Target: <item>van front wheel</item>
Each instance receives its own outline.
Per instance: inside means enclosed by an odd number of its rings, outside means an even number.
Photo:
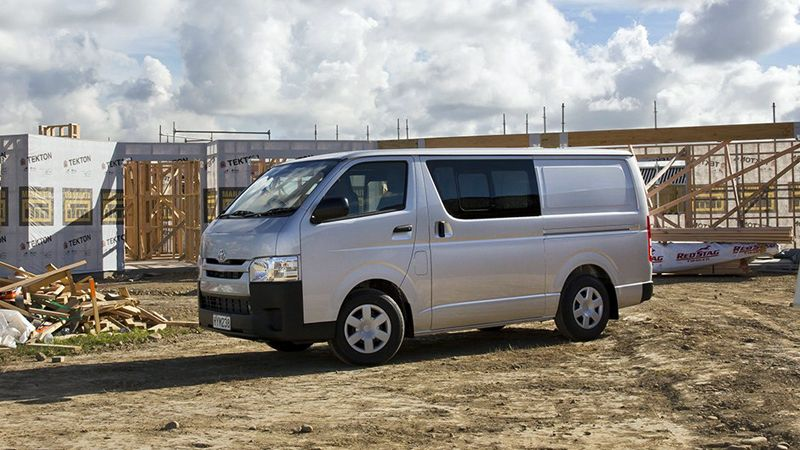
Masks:
[[[607,290],[601,281],[591,275],[582,275],[569,280],[562,292],[558,310],[555,319],[556,325],[560,333],[572,341],[586,341],[598,338],[605,328],[609,318],[610,308],[610,300]]]
[[[360,289],[349,296],[341,308],[336,324],[335,336],[329,343],[334,354],[344,362],[357,365],[379,365],[391,359],[399,349],[403,341],[405,325],[401,311],[394,299],[382,292],[374,289]]]

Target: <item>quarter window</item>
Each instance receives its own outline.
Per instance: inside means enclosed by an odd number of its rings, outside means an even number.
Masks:
[[[532,159],[513,159],[491,160],[481,159],[479,160],[429,160],[427,164],[438,193],[448,213],[455,218],[468,219],[538,216],[540,212],[539,195]]]
[[[336,182],[326,194],[324,198],[335,198],[340,197],[348,200],[349,210],[347,217],[353,217],[401,210],[405,209],[406,200],[407,168],[407,163],[402,161],[382,161],[380,162],[368,162],[357,164],[348,169]]]

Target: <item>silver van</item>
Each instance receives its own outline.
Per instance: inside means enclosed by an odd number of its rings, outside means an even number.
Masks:
[[[370,365],[386,362],[398,351],[404,338],[463,329],[499,330],[507,324],[554,319],[560,332],[571,340],[597,339],[610,319],[617,319],[620,309],[650,299],[652,292],[648,209],[643,181],[632,153],[618,150],[421,149],[371,151],[331,154],[300,159],[273,167],[254,182],[204,231],[199,266],[199,317],[201,326],[231,336],[264,341],[277,351],[303,351],[316,342],[328,341],[335,355],[347,363]]]

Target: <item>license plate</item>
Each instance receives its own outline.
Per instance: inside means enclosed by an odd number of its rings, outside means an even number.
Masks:
[[[212,318],[212,324],[213,328],[218,329],[226,330],[231,331],[231,318],[230,316],[214,314]]]

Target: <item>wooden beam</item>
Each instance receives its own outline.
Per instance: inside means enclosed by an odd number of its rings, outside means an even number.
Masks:
[[[471,136],[446,137],[438,138],[427,138],[424,140],[425,148],[464,148],[487,147],[501,148],[506,147],[530,147],[529,135],[523,134],[513,134],[511,135],[493,135]]]
[[[19,312],[24,316],[29,318],[33,318],[33,317],[29,312],[14,305],[7,303],[4,301],[0,300],[0,308],[5,309],[7,309]]]
[[[569,147],[622,145],[635,144],[658,144],[752,140],[789,139],[795,139],[794,122],[773,123],[684,127],[678,127],[651,129],[639,129],[588,131],[572,132],[568,133]]]
[[[61,279],[69,271],[87,264],[86,260],[81,260],[81,261],[65,266],[55,271],[49,272],[29,278],[20,281],[9,285],[0,287],[0,292],[7,292],[16,289],[17,287],[21,287],[25,289],[30,289],[47,284],[50,282]]]
[[[768,123],[661,128],[578,131],[565,133],[568,147],[619,146],[626,145],[665,144],[705,142],[797,139],[794,121],[782,123]],[[561,146],[561,133],[535,133],[531,134],[488,135],[423,138],[424,148],[493,147],[530,147],[531,136],[545,148],[557,148]],[[378,149],[418,148],[419,138],[405,140],[378,140]]]
[[[99,334],[101,330],[100,325],[100,320],[96,294],[94,278],[89,280],[90,290],[90,298],[92,305],[93,317],[94,315],[95,329],[96,333]]]
[[[12,265],[8,264],[4,262],[0,261],[0,267],[4,268],[15,273],[19,273],[23,274],[27,276],[34,276],[36,275],[32,273],[25,270]]]
[[[659,214],[678,204],[692,199],[698,195],[709,191],[718,185],[723,184],[752,170],[774,161],[781,157],[791,153],[800,148],[800,144],[796,144],[782,151],[749,167],[739,171],[722,179],[706,185],[698,189],[694,190],[679,198],[660,206],[652,211],[649,211],[651,215]]]

